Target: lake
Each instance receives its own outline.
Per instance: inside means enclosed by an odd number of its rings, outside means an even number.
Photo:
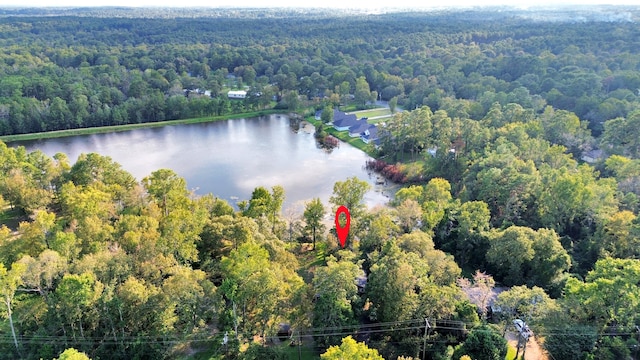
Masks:
[[[332,193],[334,183],[355,176],[370,183],[373,189],[365,195],[365,201],[369,207],[384,204],[390,199],[381,187],[375,185],[375,175],[370,176],[364,168],[365,163],[370,157],[356,148],[341,142],[339,147],[330,152],[317,148],[312,131],[291,127],[289,118],[284,115],[273,115],[265,117],[132,130],[128,131],[8,143],[9,147],[23,145],[30,151],[38,149],[51,156],[59,152],[66,153],[71,161],[75,161],[80,154],[93,152],[110,157],[139,180],[158,169],[169,168],[186,179],[189,188],[200,194],[211,193],[234,204],[240,200],[249,199],[254,188],[261,186],[269,189],[276,184],[284,187],[286,196],[284,207],[300,213],[306,201],[318,196],[326,205]]]

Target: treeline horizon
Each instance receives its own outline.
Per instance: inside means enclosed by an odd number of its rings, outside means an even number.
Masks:
[[[397,99],[399,106],[409,110],[426,104],[434,111],[442,109],[457,118],[478,120],[485,116],[495,102],[502,104],[515,103],[540,114],[547,105],[574,112],[598,137],[607,121],[625,116],[637,106],[640,87],[638,29],[634,22],[539,22],[513,13],[501,14],[480,12],[363,15],[328,17],[246,18],[115,18],[82,16],[21,17],[13,16],[0,18],[2,28],[0,62],[0,135],[180,119],[243,112],[271,106],[269,101],[275,96],[283,109],[345,103],[356,91],[356,81],[363,77],[378,99],[386,100]],[[231,101],[224,95],[228,89],[252,89],[245,101]],[[184,90],[210,90],[212,97],[198,95],[186,97]]]

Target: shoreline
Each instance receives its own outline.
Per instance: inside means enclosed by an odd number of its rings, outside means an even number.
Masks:
[[[267,109],[269,110],[246,113],[212,117],[195,118],[145,123],[108,126],[76,129],[62,130],[47,132],[24,134],[0,136],[0,140],[8,144],[12,142],[50,139],[83,135],[123,132],[131,130],[178,125],[194,124],[246,118],[253,118],[267,115],[284,114],[282,110]],[[395,192],[403,186],[390,181],[384,185],[373,185],[370,191],[378,193],[389,199],[384,206],[389,206],[388,202],[392,201],[395,196]],[[307,133],[311,133],[315,132],[315,127],[313,122],[306,118],[301,121],[300,131]],[[344,139],[336,132],[335,136],[343,143],[351,146],[359,150],[371,158],[376,158],[362,147],[353,145],[350,138]],[[368,176],[379,176],[374,172],[370,172]]]
[[[206,117],[163,121],[132,124],[128,124],[107,126],[83,128],[24,134],[8,135],[0,136],[0,140],[6,143],[17,141],[23,141],[36,140],[65,137],[81,135],[87,135],[105,133],[118,132],[146,128],[161,127],[165,126],[214,122],[233,119],[250,118],[281,113],[281,110],[269,109],[255,112]]]

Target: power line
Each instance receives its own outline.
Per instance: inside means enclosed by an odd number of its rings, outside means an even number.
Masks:
[[[364,324],[354,324],[342,326],[314,327],[300,330],[300,336],[322,337],[327,336],[340,336],[379,333],[390,333],[402,331],[424,331],[424,320],[429,321],[429,324],[434,324],[431,329],[435,331],[441,330],[450,331],[466,331],[477,326],[477,323],[466,322],[457,320],[437,319],[426,319],[422,318],[380,323]],[[140,343],[159,344],[174,344],[187,341],[199,343],[212,342],[213,338],[199,338],[196,334],[193,338],[183,335],[147,335],[137,336],[131,335],[119,336],[111,334],[106,334],[102,336],[90,336],[78,337],[59,335],[23,335],[19,337],[21,342],[42,343],[64,341],[82,344],[93,344],[98,342],[102,344],[136,344]],[[585,326],[574,326],[569,328],[565,327],[546,327],[543,335],[566,335],[590,337],[595,335],[600,336],[628,336],[637,335],[635,331],[591,333],[581,331],[589,328]],[[0,335],[0,343],[9,343],[13,341],[11,335]],[[239,335],[246,338],[251,338],[254,334],[242,331]],[[264,336],[265,341],[279,339],[278,335]],[[475,331],[491,331],[489,330],[475,329]],[[429,341],[429,343],[436,343],[439,341]]]

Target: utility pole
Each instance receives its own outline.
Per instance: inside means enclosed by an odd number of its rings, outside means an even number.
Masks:
[[[422,360],[425,360],[426,352],[426,346],[427,334],[431,327],[427,318],[425,318],[425,328],[423,342],[423,347]]]

